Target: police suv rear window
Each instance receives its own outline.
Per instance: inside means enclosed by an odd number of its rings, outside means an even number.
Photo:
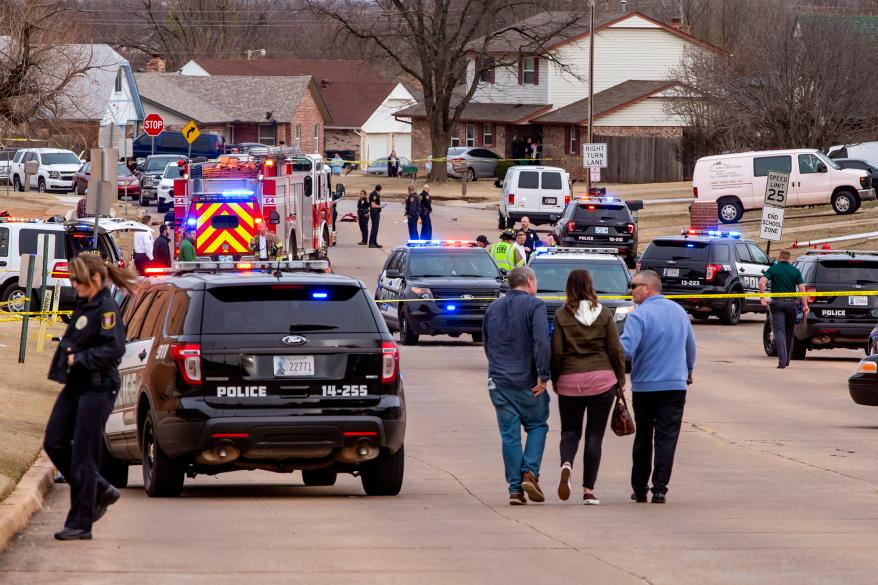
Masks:
[[[651,244],[644,256],[651,260],[678,260],[707,261],[708,257],[709,243],[704,241],[688,240],[655,240]]]
[[[878,261],[871,261],[852,259],[850,260],[824,260],[819,262],[816,274],[816,282],[824,284],[878,284]]]
[[[616,221],[627,221],[629,217],[628,212],[625,206],[620,204],[599,204],[583,202],[576,205],[573,214],[573,218],[577,220],[593,220]]]
[[[317,332],[329,332],[334,331],[347,333],[376,332],[378,328],[370,305],[371,301],[363,290],[356,286],[346,285],[295,284],[281,282],[255,285],[225,286],[210,288],[205,291],[202,330],[204,334],[278,333]]]

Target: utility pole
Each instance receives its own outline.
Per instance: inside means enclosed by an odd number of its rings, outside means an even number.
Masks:
[[[588,113],[587,144],[593,143],[593,107],[594,85],[594,32],[595,0],[588,0],[588,4],[590,12],[589,17],[589,51],[588,100]],[[587,179],[588,193],[590,196],[592,187],[591,168],[587,169]]]

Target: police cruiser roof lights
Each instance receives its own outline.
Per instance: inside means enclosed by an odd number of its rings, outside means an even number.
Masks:
[[[202,261],[174,262],[172,267],[152,267],[145,270],[146,276],[155,276],[193,272],[287,272],[298,271],[323,272],[330,266],[326,260],[274,261],[244,261],[232,262]]]
[[[717,230],[684,229],[686,230],[681,230],[681,235],[688,236],[698,236],[715,237],[726,238],[741,239],[742,235],[740,232],[722,232]]]
[[[853,257],[858,255],[863,256],[863,255],[878,256],[878,251],[860,250],[833,250],[809,250],[805,252],[805,255],[831,255],[835,254],[840,255],[847,255]]]
[[[460,240],[409,240],[406,246],[413,247],[476,247],[477,245],[476,241]]]
[[[553,247],[549,248],[545,247],[539,247],[534,250],[533,254],[544,255],[567,254],[578,254],[582,255],[599,254],[603,254],[618,255],[618,248],[599,248],[577,247]]]

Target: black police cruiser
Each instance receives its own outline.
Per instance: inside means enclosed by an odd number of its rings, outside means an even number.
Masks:
[[[325,261],[296,262],[178,262],[168,275],[149,279],[137,294],[126,299],[122,307],[128,342],[121,366],[122,386],[107,425],[102,471],[115,486],[126,486],[129,464],[142,464],[145,491],[152,497],[179,496],[186,476],[258,469],[288,473],[301,468],[306,486],[333,486],[338,473],[358,473],[367,495],[396,495],[403,482],[406,411],[396,345],[367,290],[359,280],[320,272],[328,265]]]
[[[507,288],[503,276],[486,250],[476,246],[474,242],[462,241],[418,240],[395,248],[390,254],[379,277],[375,298],[388,327],[393,331],[399,331],[400,340],[403,345],[415,345],[421,335],[449,335],[455,337],[469,333],[475,342],[482,341],[482,324],[488,304]]]
[[[856,294],[867,291],[878,291],[878,251],[812,251],[796,259],[795,264],[802,274],[806,290],[821,293],[839,291],[846,293],[835,296],[814,296],[809,299],[810,314],[805,320],[799,311],[790,358],[798,360],[804,359],[808,350],[839,348],[864,349],[869,353],[870,335],[878,317],[878,296]],[[765,349],[768,355],[775,355],[770,327],[766,326],[763,335]]]
[[[570,202],[555,225],[553,230],[559,246],[578,247],[615,248],[617,253],[624,257],[628,267],[633,267],[636,259],[638,246],[638,231],[636,211],[642,209],[643,205],[642,201],[624,201],[614,197],[602,196],[582,196]]]
[[[723,324],[733,325],[738,323],[742,314],[749,312],[765,312],[758,297],[758,284],[763,272],[770,267],[771,261],[759,245],[751,240],[742,239],[740,233],[688,229],[679,236],[655,238],[643,253],[637,264],[637,270],[652,270],[658,273],[662,280],[663,294],[691,294],[753,293],[753,297],[726,299],[702,299],[692,298],[674,299],[696,318],[706,319],[715,314]]]
[[[563,306],[564,302],[563,298],[565,294],[567,280],[570,272],[576,269],[587,269],[591,274],[594,286],[598,295],[619,296],[629,295],[630,273],[621,257],[617,256],[615,248],[599,249],[571,248],[557,247],[555,248],[539,248],[531,255],[528,266],[535,272],[537,278],[538,296],[543,298],[546,305],[550,330],[553,328],[555,312]],[[619,299],[601,299],[600,303],[608,308],[613,313],[618,330],[621,335],[627,317],[635,306],[631,300]]]

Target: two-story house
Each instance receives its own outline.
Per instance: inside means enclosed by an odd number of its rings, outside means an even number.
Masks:
[[[490,40],[488,58],[476,64],[475,53],[468,66],[467,87],[476,75],[480,76],[473,100],[463,111],[452,145],[485,146],[506,158],[518,157],[521,145],[529,140],[542,145],[542,160],[581,172],[581,146],[587,135],[589,90],[589,30],[577,28],[549,41],[543,54],[519,57],[521,42],[515,33]],[[689,51],[721,51],[686,32],[678,19],[669,24],[638,12],[606,16],[596,21],[594,32],[594,135],[606,137],[681,137],[684,122],[666,110],[667,100],[678,99],[672,75]],[[413,127],[413,158],[420,159],[430,154],[429,127],[421,104],[396,114],[412,118]],[[542,13],[522,23],[522,28],[529,28],[560,17],[557,13]]]

